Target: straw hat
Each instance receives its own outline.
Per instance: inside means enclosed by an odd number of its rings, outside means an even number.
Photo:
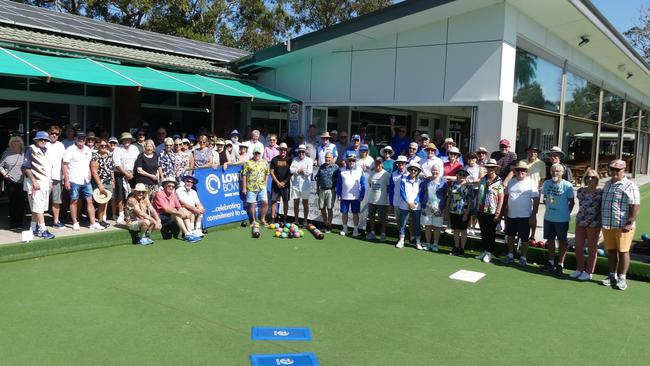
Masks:
[[[548,158],[550,154],[556,154],[560,155],[560,159],[564,158],[565,157],[565,153],[561,150],[561,148],[557,146],[553,146],[548,150],[544,152],[544,156]]]
[[[327,132],[323,132],[320,136],[320,138],[329,138],[331,137],[329,133],[326,131]]]
[[[133,189],[131,190],[134,191],[138,191],[147,192],[147,190],[146,186],[142,183],[137,183]]]
[[[106,194],[102,194],[99,189],[100,188],[95,188],[92,193],[93,197],[93,198],[98,204],[102,204],[106,203],[110,201],[112,197],[112,192],[108,190],[105,190]]]
[[[419,170],[417,171],[422,171],[422,170],[421,166],[417,163],[416,162],[412,162],[407,165],[407,170],[414,169],[412,168]]]
[[[517,169],[524,169],[528,170],[528,165],[526,161],[525,160],[521,160],[519,161],[518,161],[514,168]]]
[[[132,134],[128,132],[124,132],[121,134],[120,141],[121,141],[125,139],[131,139],[132,141],[133,137]]]
[[[162,180],[161,184],[163,187],[168,183],[173,183],[175,187],[179,184],[178,183],[174,177],[166,177]]]
[[[490,159],[482,166],[487,167],[499,167],[499,166],[496,160],[494,159]]]

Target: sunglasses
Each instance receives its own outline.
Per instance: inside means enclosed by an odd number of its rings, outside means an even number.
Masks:
[[[119,143],[115,142],[109,142],[109,144],[113,145],[117,145]]]
[[[505,145],[501,145],[499,146],[502,150],[503,148],[507,148],[510,146]]]
[[[165,147],[172,147],[175,145],[171,144],[169,145],[165,145]]]
[[[417,148],[411,147],[409,147],[409,150],[417,150]]]
[[[175,146],[181,146],[184,144],[180,143],[176,143],[178,144],[175,144]]]
[[[612,172],[619,172],[624,169],[620,168],[609,167],[609,171]]]
[[[409,168],[409,172],[418,172],[419,170],[415,168],[411,168],[410,170]]]
[[[519,173],[523,172],[527,172],[527,169],[515,169],[515,171]]]
[[[100,148],[106,148],[109,146],[106,144],[101,144],[97,146]]]
[[[477,155],[485,155],[488,153],[484,152],[478,152]]]
[[[59,132],[51,131],[48,133],[51,135],[53,135],[57,136],[61,134]]]

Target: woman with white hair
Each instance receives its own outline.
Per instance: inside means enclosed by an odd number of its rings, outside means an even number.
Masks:
[[[24,175],[21,169],[22,164],[24,160],[24,143],[21,137],[17,136],[12,136],[9,140],[7,149],[4,151],[0,160],[0,175],[4,180],[5,190],[8,194],[10,211],[9,212],[10,217],[9,224],[11,229],[22,229],[25,210],[25,193],[23,186]]]

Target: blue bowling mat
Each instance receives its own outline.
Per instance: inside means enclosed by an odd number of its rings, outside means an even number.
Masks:
[[[314,353],[308,352],[310,353],[285,354],[263,355],[250,355],[251,366],[282,366],[286,365],[297,366],[320,366]]]
[[[251,330],[251,340],[276,340],[299,341],[308,341],[312,340],[311,331],[306,327],[253,327]]]

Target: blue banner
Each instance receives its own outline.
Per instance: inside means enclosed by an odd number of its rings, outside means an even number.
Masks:
[[[247,220],[247,216],[240,192],[240,174],[241,166],[231,166],[224,170],[221,166],[215,169],[211,168],[200,169],[194,170],[194,176],[198,181],[196,187],[199,198],[206,211],[203,217],[202,225],[206,228],[229,223]]]
[[[253,327],[251,331],[251,340],[276,340],[299,341],[308,341],[312,340],[311,331],[306,327]]]
[[[320,366],[314,353],[308,352],[309,353],[285,354],[261,355],[250,355],[251,366],[281,366],[285,365],[298,366]]]

